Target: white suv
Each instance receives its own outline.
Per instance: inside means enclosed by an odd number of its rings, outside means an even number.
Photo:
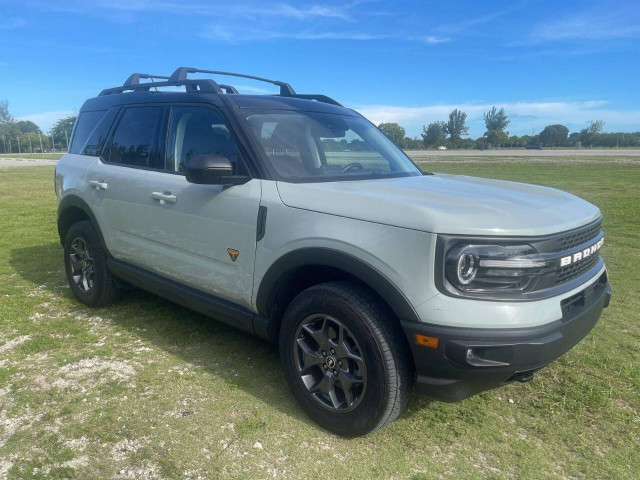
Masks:
[[[242,75],[182,67],[168,78],[134,73],[123,86],[109,89],[84,103],[75,127],[69,152],[58,162],[54,184],[59,201],[58,226],[69,284],[80,302],[99,308],[114,300],[121,283],[136,285],[243,330],[279,344],[286,377],[302,408],[320,425],[343,436],[356,436],[372,432],[396,418],[406,405],[412,385],[433,398],[452,402],[510,382],[531,380],[534,372],[563,354],[589,332],[610,300],[610,287],[599,250],[603,243],[599,208],[567,193],[543,187],[461,176],[422,173],[407,156],[361,115],[322,95],[298,94],[286,83]],[[253,78],[278,85],[279,95],[240,95],[232,86],[187,76],[194,72]]]

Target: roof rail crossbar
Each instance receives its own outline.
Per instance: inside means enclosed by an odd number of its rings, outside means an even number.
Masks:
[[[182,81],[187,80],[188,73],[204,73],[229,76],[239,77],[270,83],[280,87],[280,96],[294,97],[296,94],[293,88],[288,83],[269,79],[261,77],[244,74],[211,70],[206,70],[189,67],[179,67],[174,71],[169,80],[170,81]]]
[[[127,79],[122,86],[131,86],[140,84],[140,79],[151,79],[153,83],[153,79],[161,79],[168,80],[169,78],[168,76],[154,75],[142,73],[132,73]]]
[[[208,79],[199,79],[195,80],[190,80],[175,82],[170,80],[162,82],[150,82],[139,84],[125,85],[106,89],[100,92],[99,96],[101,96],[118,93],[122,93],[126,91],[147,91],[152,88],[159,87],[184,86],[188,92],[198,92],[219,93],[223,93],[221,88],[215,81]]]
[[[318,101],[324,103],[332,104],[338,106],[343,106],[339,102],[328,96],[320,94],[296,94],[295,97],[298,98]]]

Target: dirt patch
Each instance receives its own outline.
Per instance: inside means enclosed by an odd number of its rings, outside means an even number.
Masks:
[[[31,335],[24,335],[8,341],[2,345],[0,345],[0,354],[4,354],[8,352],[14,348],[28,341],[32,338]]]
[[[135,369],[127,361],[106,359],[95,357],[81,360],[81,361],[65,365],[58,370],[60,377],[53,382],[52,386],[59,388],[64,388],[79,389],[86,392],[85,385],[89,384],[94,385],[101,385],[111,380],[120,381],[128,380],[136,374]]]

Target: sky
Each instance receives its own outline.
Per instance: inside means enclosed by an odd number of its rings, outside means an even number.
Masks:
[[[17,118],[32,120],[46,132],[57,119],[77,112],[83,102],[105,88],[122,84],[131,72],[139,72],[168,75],[178,66],[241,72],[287,81],[300,93],[323,93],[362,113],[373,122],[399,122],[411,137],[421,134],[423,124],[445,119],[453,108],[467,111],[471,138],[480,137],[485,131],[482,114],[493,105],[504,107],[512,123],[507,127],[511,135],[532,134],[550,124],[561,123],[574,132],[586,127],[590,120],[605,120],[605,131],[640,131],[640,2],[600,1],[448,1],[292,1],[250,0],[218,1],[139,0],[0,0],[0,100],[8,99],[11,113]],[[243,93],[271,93],[270,85],[241,80],[235,83]]]

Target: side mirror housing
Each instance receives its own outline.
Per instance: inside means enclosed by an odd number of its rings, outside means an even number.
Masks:
[[[186,180],[191,183],[198,184],[214,184],[233,185],[246,183],[250,177],[233,175],[233,164],[230,159],[222,155],[199,154],[194,156],[184,165]]]

